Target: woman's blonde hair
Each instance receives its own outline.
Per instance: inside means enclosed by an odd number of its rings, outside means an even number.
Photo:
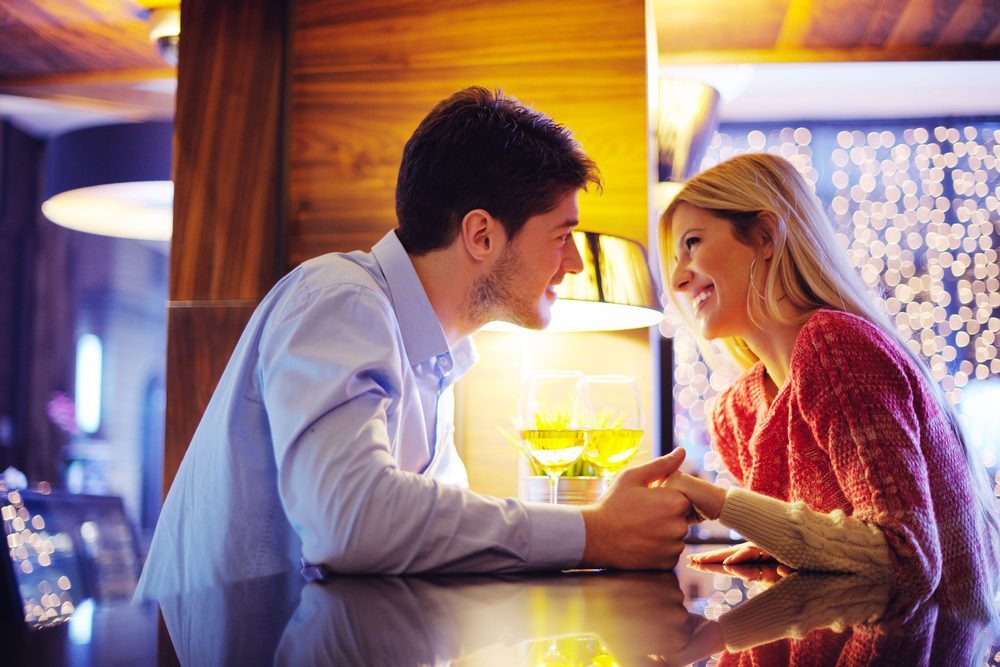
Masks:
[[[751,321],[760,326],[765,320],[794,325],[803,322],[817,309],[825,308],[851,313],[872,323],[898,344],[920,370],[965,452],[976,492],[983,505],[995,545],[1000,531],[996,500],[982,466],[964,438],[954,410],[922,358],[909,348],[874,299],[836,241],[832,227],[812,189],[794,166],[781,157],[762,153],[734,157],[690,179],[667,207],[660,220],[660,252],[665,272],[664,282],[669,288],[676,261],[672,248],[671,227],[677,208],[684,203],[706,210],[729,222],[735,236],[746,245],[756,248],[760,260],[765,238],[771,242],[773,253],[768,268],[763,261],[751,264],[748,312]],[[727,338],[720,341],[737,363],[746,370],[759,359],[742,338]],[[778,303],[781,298],[803,315],[788,316]],[[763,272],[763,284],[759,287],[758,275]],[[672,289],[668,289],[672,301],[677,305]]]

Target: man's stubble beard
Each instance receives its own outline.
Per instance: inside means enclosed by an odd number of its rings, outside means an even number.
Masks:
[[[517,278],[523,274],[523,262],[514,249],[514,243],[508,243],[492,271],[487,275],[476,279],[469,291],[464,308],[470,320],[482,324],[496,320],[507,321],[522,327],[532,329],[541,329],[547,324],[538,313],[537,304],[519,299],[515,289]]]

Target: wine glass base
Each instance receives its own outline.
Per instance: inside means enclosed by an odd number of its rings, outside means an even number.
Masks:
[[[592,503],[598,500],[606,489],[605,480],[600,477],[560,477],[557,488],[557,504],[574,505],[583,505]],[[530,476],[521,479],[519,496],[521,500],[532,502],[548,503],[550,496],[550,482],[547,476]]]

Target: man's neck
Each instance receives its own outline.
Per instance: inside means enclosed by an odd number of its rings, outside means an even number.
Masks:
[[[465,315],[463,307],[472,279],[468,268],[461,257],[454,256],[451,247],[417,256],[410,255],[410,259],[426,294],[441,325],[450,346],[476,331],[483,323],[471,322]]]

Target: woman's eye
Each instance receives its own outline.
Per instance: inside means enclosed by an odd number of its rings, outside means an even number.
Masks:
[[[689,252],[696,244],[700,243],[700,238],[695,236],[690,236],[685,239],[684,245]]]

